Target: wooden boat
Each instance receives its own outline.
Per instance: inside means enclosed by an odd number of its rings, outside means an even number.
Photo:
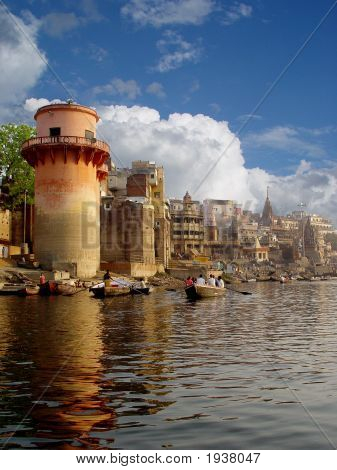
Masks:
[[[189,286],[185,288],[185,290],[187,297],[191,300],[195,300],[204,298],[219,297],[223,296],[227,293],[225,288],[221,288],[213,287],[205,285],[205,286],[198,285],[194,284],[196,285]]]
[[[4,283],[0,283],[0,295],[22,295],[20,296],[33,295],[38,294],[39,290],[39,286],[37,286],[33,284],[15,283],[11,282],[6,282]]]
[[[58,287],[57,282],[53,281],[47,281],[47,282],[43,284],[39,284],[40,290],[39,289],[39,294],[43,296],[58,295]]]
[[[59,295],[68,296],[74,295],[75,294],[81,291],[85,290],[85,288],[76,286],[74,285],[63,283],[62,285],[61,283],[57,285],[57,291]]]
[[[26,296],[30,296],[39,294],[40,287],[37,285],[26,285],[19,293],[19,295]]]
[[[23,283],[6,282],[2,282],[1,284],[0,282],[0,295],[18,295],[24,290],[25,286]]]
[[[144,288],[140,287],[132,286],[130,291],[131,295],[149,295],[153,290],[154,289],[150,286],[151,287],[146,287]]]
[[[89,291],[93,293],[96,298],[112,297],[117,296],[130,295],[131,291],[130,287],[126,286],[112,286],[106,287],[103,282],[89,288]]]

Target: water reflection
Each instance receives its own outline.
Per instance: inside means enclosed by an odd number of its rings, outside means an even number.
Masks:
[[[245,287],[254,291],[252,296],[229,293],[224,299],[211,299],[195,303],[187,302],[183,293],[159,291],[145,297],[96,300],[84,293],[72,298],[0,299],[0,372],[1,401],[0,422],[1,442],[9,447],[70,448],[237,448],[331,448],[331,443],[314,423],[315,419],[333,443],[337,441],[335,390],[336,386],[335,354],[337,343],[337,321],[333,313],[336,300],[335,281],[320,283],[294,283],[286,285],[262,283]]]
[[[21,314],[7,316],[14,339],[7,351],[8,362],[4,356],[3,375],[16,377],[14,383],[5,379],[1,383],[7,408],[15,412],[16,420],[7,430],[7,437],[15,430],[15,435],[9,442],[10,446],[25,446],[29,429],[34,429],[32,444],[42,448],[46,445],[58,447],[61,441],[63,447],[85,444],[87,446],[96,445],[88,437],[88,433],[99,426],[109,429],[114,425],[116,417],[113,408],[108,407],[99,395],[101,378],[103,373],[100,361],[102,353],[101,324],[98,306],[93,302],[90,312],[82,302],[72,302],[70,298],[51,298],[42,299],[36,298],[21,299]]]

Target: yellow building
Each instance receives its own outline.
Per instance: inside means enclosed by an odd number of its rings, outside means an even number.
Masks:
[[[188,192],[187,191],[183,199],[184,200],[174,199],[170,199],[171,225],[171,252],[176,255],[189,254],[192,249],[202,253],[204,248],[204,221],[203,208],[199,201],[193,201]]]

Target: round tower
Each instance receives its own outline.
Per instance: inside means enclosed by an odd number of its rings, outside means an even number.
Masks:
[[[34,249],[36,257],[44,269],[69,270],[71,274],[82,278],[94,276],[99,267],[100,243],[99,215],[100,195],[100,182],[107,177],[107,167],[105,163],[109,156],[109,146],[104,142],[96,139],[96,124],[99,118],[95,110],[81,105],[64,103],[45,106],[39,109],[34,116],[37,124],[37,137],[24,141],[21,151],[23,156],[31,166],[35,167],[35,207],[34,230]]]

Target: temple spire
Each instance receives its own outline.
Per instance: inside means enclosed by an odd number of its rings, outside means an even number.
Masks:
[[[270,226],[272,225],[273,217],[273,213],[271,203],[269,197],[269,186],[267,186],[267,191],[266,198],[263,210],[261,219],[260,220],[260,224],[264,226]]]

